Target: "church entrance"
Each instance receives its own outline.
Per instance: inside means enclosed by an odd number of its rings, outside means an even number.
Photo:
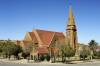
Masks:
[[[40,62],[43,61],[50,61],[50,55],[48,54],[39,54],[39,56],[38,57]]]

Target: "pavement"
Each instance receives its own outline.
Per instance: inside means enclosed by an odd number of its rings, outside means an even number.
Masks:
[[[100,63],[87,64],[39,64],[41,63],[37,64],[14,64],[2,63],[4,64],[0,64],[0,66],[100,66]]]
[[[56,65],[60,64],[58,65],[63,64],[65,63],[56,63],[46,62],[48,61],[33,63],[35,62],[31,60],[29,63],[26,59],[18,60],[12,60],[4,59],[0,59],[0,64],[5,64],[3,63],[10,64],[48,64],[53,65],[51,64],[55,65],[58,64]],[[93,60],[91,61],[73,61],[69,64],[100,64],[100,60]]]

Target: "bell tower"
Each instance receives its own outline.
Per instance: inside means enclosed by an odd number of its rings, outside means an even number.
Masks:
[[[69,44],[73,49],[77,49],[77,42],[78,44],[77,39],[77,31],[75,23],[74,18],[72,11],[72,6],[70,5],[68,18],[68,22],[66,28],[66,38],[67,44]]]

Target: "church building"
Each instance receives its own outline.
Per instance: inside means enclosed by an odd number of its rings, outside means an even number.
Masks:
[[[18,46],[19,45],[24,49],[28,49],[30,45],[31,41],[33,45],[31,46],[34,46],[35,50],[31,51],[31,55],[35,56],[39,55],[37,56],[46,55],[46,54],[49,55],[47,54],[52,55],[54,53],[59,54],[59,50],[62,44],[69,44],[73,49],[77,49],[78,45],[77,35],[77,31],[75,23],[74,18],[72,11],[72,7],[70,5],[69,11],[68,20],[66,28],[66,35],[63,34],[63,32],[57,32],[45,30],[35,29],[32,30],[32,32],[27,32],[23,41],[17,41]]]

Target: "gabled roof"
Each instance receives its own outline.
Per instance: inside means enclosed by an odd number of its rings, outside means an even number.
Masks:
[[[31,31],[33,32],[29,32],[25,35],[28,35],[24,38],[30,37],[29,38],[31,37],[31,39],[33,42],[34,43],[38,43],[38,48],[37,49],[38,53],[41,53],[39,54],[44,53],[48,53],[48,48],[53,40],[55,36],[59,39],[58,40],[60,43],[64,41],[65,37],[63,33],[61,32],[56,32],[44,30],[40,30],[36,29],[36,30]],[[29,46],[30,41],[27,41],[27,39],[21,42],[23,43],[25,48],[28,48]]]
[[[47,45],[48,46],[52,40],[54,35],[54,32],[42,30],[36,30],[43,44],[41,45]]]
[[[65,37],[63,33],[61,32],[55,32],[55,36],[57,37],[59,44],[63,44],[65,41]]]
[[[38,41],[35,34],[33,32],[29,32],[29,34],[31,38],[34,43],[37,43]]]
[[[52,39],[53,41],[54,36],[55,36],[59,39],[60,43],[62,40],[63,42],[65,37],[64,34],[61,32],[56,32],[43,30],[35,30],[37,33],[39,37],[42,42],[42,44],[40,45],[49,47],[49,44],[50,46]],[[34,31],[34,30],[33,29],[33,31]],[[38,40],[38,39],[37,38],[37,40]]]

